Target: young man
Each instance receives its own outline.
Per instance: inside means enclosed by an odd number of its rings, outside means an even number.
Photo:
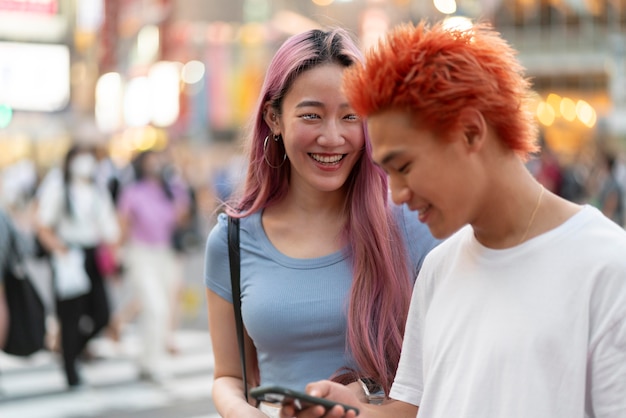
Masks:
[[[436,238],[448,238],[427,256],[415,286],[401,358],[388,401],[382,406],[362,404],[342,386],[325,381],[308,385],[307,392],[360,407],[360,417],[483,418],[626,417],[626,232],[593,207],[573,204],[544,189],[525,168],[524,161],[535,149],[536,131],[533,117],[525,103],[531,89],[512,48],[492,29],[483,24],[464,30],[448,30],[440,23],[429,28],[423,23],[415,27],[406,25],[391,31],[378,48],[371,51],[364,66],[348,73],[345,82],[347,97],[358,113],[368,117],[374,160],[388,172],[394,201],[411,207]],[[324,415],[323,407],[314,407],[300,413],[297,417],[316,417]],[[355,416],[336,406],[326,417]],[[291,416],[296,411],[284,406],[283,417]]]

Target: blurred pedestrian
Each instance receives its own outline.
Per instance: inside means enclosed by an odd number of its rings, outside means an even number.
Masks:
[[[601,151],[598,157],[598,165],[599,189],[595,198],[598,208],[610,219],[624,228],[626,220],[625,218],[626,212],[624,206],[624,191],[616,176],[616,156],[612,153],[608,151]]]
[[[537,171],[534,174],[537,180],[546,190],[558,195],[561,195],[561,189],[563,181],[563,172],[562,167],[555,153],[546,141],[543,138],[540,143],[540,148]]]
[[[95,177],[97,163],[93,149],[87,145],[75,144],[67,152],[59,175],[51,175],[39,192],[37,208],[37,231],[41,244],[50,252],[53,269],[53,279],[57,313],[60,324],[62,353],[66,379],[70,388],[80,388],[84,383],[77,367],[77,359],[85,349],[89,341],[105,327],[109,320],[110,307],[103,277],[96,260],[97,247],[105,243],[113,245],[119,240],[119,229],[113,204],[107,191],[97,187]]]
[[[232,295],[228,257],[227,216],[221,213],[207,241],[205,279],[207,287],[210,332],[215,356],[213,396],[218,412],[224,416],[249,417],[275,416],[280,410],[263,403],[261,412],[246,402],[243,385],[278,385],[301,391],[311,379],[333,378],[366,397],[362,384],[383,398],[387,395],[397,364],[412,285],[425,254],[438,243],[409,211],[388,202],[388,189],[385,173],[371,161],[370,148],[363,120],[358,117],[340,89],[344,70],[361,62],[362,55],[348,32],[339,28],[327,31],[311,30],[292,37],[283,44],[270,63],[254,115],[253,127],[249,135],[247,169],[242,195],[235,194],[226,208],[227,214],[240,219],[241,295]],[[246,336],[246,347],[250,348],[248,381],[244,381],[237,342],[233,300],[240,297]]]
[[[416,282],[399,365],[391,391],[392,400],[380,406],[364,404],[343,387],[327,381],[308,385],[308,393],[359,406],[360,417],[483,418],[626,417],[626,232],[591,206],[574,204],[545,189],[526,168],[523,161],[536,149],[536,123],[526,99],[531,97],[531,87],[513,49],[486,23],[463,28],[448,28],[443,21],[432,26],[406,24],[392,30],[369,54],[364,66],[348,72],[344,83],[346,94],[358,113],[368,117],[374,160],[389,173],[393,199],[416,210],[435,237],[447,239],[428,254]],[[325,414],[320,406],[299,413],[285,406],[282,416],[317,417]],[[344,416],[339,406],[325,417]]]
[[[9,314],[5,295],[4,284],[4,275],[6,270],[9,266],[9,256],[11,252],[11,231],[8,217],[0,207],[0,348],[4,346],[8,330],[9,318]]]
[[[175,181],[171,181],[165,174],[166,164],[162,153],[150,150],[140,153],[133,162],[136,180],[123,188],[118,203],[118,215],[122,229],[123,242],[125,243],[124,272],[133,288],[133,300],[122,306],[113,323],[117,330],[138,311],[142,351],[139,358],[140,376],[149,380],[161,383],[168,377],[168,372],[163,366],[168,351],[173,349],[173,331],[177,302],[179,296],[182,276],[180,261],[173,246],[174,231],[187,219],[190,204],[187,190]]]

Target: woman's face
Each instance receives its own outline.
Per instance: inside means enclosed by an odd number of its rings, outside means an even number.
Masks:
[[[335,64],[325,64],[306,71],[296,79],[284,99],[280,117],[276,118],[270,107],[266,113],[266,119],[272,128],[274,134],[280,134],[291,166],[291,187],[301,187],[305,189],[326,192],[335,191],[342,188],[354,166],[363,153],[364,145],[364,134],[362,121],[350,106],[341,88],[342,83],[343,67]]]
[[[89,180],[95,175],[97,168],[97,161],[92,153],[85,151],[81,151],[75,154],[69,163],[69,170],[70,174],[73,179],[84,180]]]
[[[142,168],[144,176],[152,178],[158,178],[160,175],[163,167],[163,163],[160,155],[154,152],[150,152],[149,154],[145,155],[145,157],[142,164]]]

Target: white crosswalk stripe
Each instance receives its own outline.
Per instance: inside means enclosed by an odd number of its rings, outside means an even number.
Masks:
[[[208,332],[182,330],[177,332],[176,341],[180,352],[169,359],[165,365],[172,377],[162,385],[139,380],[136,359],[139,354],[139,342],[130,334],[125,336],[119,345],[105,338],[97,338],[89,347],[98,358],[84,364],[81,369],[87,388],[72,392],[67,390],[60,360],[56,354],[44,351],[26,359],[0,354],[0,418],[61,418],[133,416],[167,416],[185,418],[218,418],[210,398],[213,375],[213,357]],[[200,404],[201,414],[185,415],[175,413],[170,415],[139,415],[139,411],[150,411],[184,404],[189,402]],[[206,402],[206,409],[202,404]]]

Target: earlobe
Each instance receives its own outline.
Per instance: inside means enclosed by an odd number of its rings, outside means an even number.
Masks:
[[[277,115],[275,111],[269,103],[266,103],[264,107],[263,113],[263,117],[265,122],[270,128],[274,134],[279,134],[280,132],[278,119]]]

